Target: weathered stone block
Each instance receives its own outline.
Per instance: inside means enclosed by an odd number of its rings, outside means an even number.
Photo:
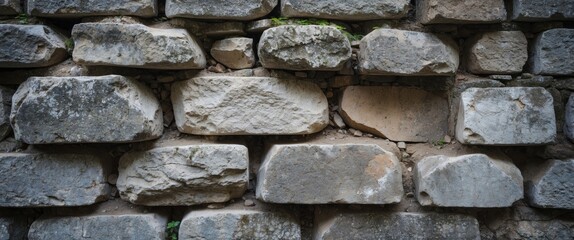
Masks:
[[[574,94],[571,94],[568,101],[566,105],[565,114],[564,127],[564,131],[563,131],[568,138],[572,141],[574,142]]]
[[[96,155],[84,154],[50,154],[4,153],[0,156],[0,182],[4,183],[0,185],[0,207],[37,207],[60,206],[79,206],[88,205],[108,199],[109,186],[106,182],[106,178],[109,171],[106,164],[106,160]]]
[[[544,1],[532,0],[513,0],[513,10],[512,19],[519,21],[540,21],[563,20],[570,20],[574,19],[574,1],[570,0],[548,0]]]
[[[12,236],[12,233],[13,219],[7,218],[0,218],[0,240],[10,240]]]
[[[354,21],[361,20],[390,19],[398,19],[406,16],[410,8],[409,1],[405,0],[386,0],[380,1],[358,0],[343,1],[331,0],[319,0],[315,1],[303,0],[285,0],[281,2],[281,15],[285,17],[325,18],[325,19],[348,20]]]
[[[93,1],[71,0],[66,1],[56,0],[27,0],[27,13],[33,16],[46,17],[71,17],[78,18],[92,16],[109,16],[128,15],[144,17],[156,17],[158,12],[157,0],[105,0]]]
[[[10,116],[12,100],[12,97],[14,93],[14,90],[4,87],[0,86],[0,137],[0,141],[2,140],[9,135],[12,130],[11,126],[10,125]]]
[[[377,29],[365,36],[360,42],[359,61],[359,69],[362,74],[371,75],[451,75],[455,73],[459,64],[459,58],[458,47],[452,40],[427,33],[400,30],[390,29]]]
[[[345,89],[340,100],[340,111],[341,115],[347,124],[354,128],[396,141],[418,142],[435,141],[443,138],[447,132],[448,126],[448,104],[446,99],[439,94],[425,91],[420,89],[404,87],[366,86],[350,86]]]
[[[245,0],[237,2],[231,2],[224,0],[213,0],[209,1],[197,0],[167,0],[165,9],[167,17],[173,18],[178,17],[201,19],[230,20],[251,20],[263,17],[271,12],[278,2],[278,0]]]
[[[506,88],[470,88],[462,93],[456,128],[456,139],[463,144],[486,145],[532,145],[547,144],[553,142],[556,135],[556,125],[552,95],[542,87],[508,87]]]
[[[530,205],[535,207],[546,208],[574,209],[574,159],[564,160],[549,160],[541,166],[536,166],[530,170],[536,173],[532,178],[527,179],[525,186],[527,200]]]
[[[339,71],[351,57],[351,46],[349,41],[343,33],[334,27],[328,26],[306,25],[285,25],[268,29],[263,33],[258,46],[258,55],[262,65],[266,68],[294,70],[310,70],[333,71]]]
[[[419,0],[417,3],[417,19],[424,24],[460,24],[483,23],[490,23],[501,22],[506,20],[507,15],[504,0],[493,0],[471,1],[449,0]]]
[[[29,144],[68,143],[130,142],[150,140],[160,137],[163,131],[162,112],[158,101],[149,88],[139,82],[117,75],[108,75],[99,77],[32,77],[22,84],[13,96],[11,122],[16,138]]]
[[[478,35],[467,40],[466,60],[467,70],[476,74],[505,74],[520,73],[528,58],[528,54],[527,47],[528,43],[524,33],[517,31],[499,31],[497,32],[490,32]]]
[[[229,68],[236,69],[241,69],[252,68],[256,62],[255,55],[253,48],[253,39],[249,38],[229,38],[217,41],[213,45],[210,52],[212,57],[217,61],[223,64]]]
[[[387,204],[400,202],[403,194],[401,169],[399,160],[396,155],[374,144],[296,144],[292,145],[275,145],[269,150],[259,171],[256,193],[258,198],[265,202],[278,203],[313,204],[342,203],[367,204]]]
[[[301,231],[296,219],[286,213],[278,212],[268,212],[256,210],[223,210],[206,210],[192,211],[185,216],[181,223],[179,231],[179,239],[301,239]]]
[[[20,1],[18,0],[0,0],[0,16],[5,15],[16,15],[21,12]]]
[[[574,75],[574,29],[564,29],[553,29],[540,33],[535,40],[533,44],[533,49],[531,53],[530,59],[532,67],[532,73],[543,75]]]
[[[28,25],[0,24],[0,50],[0,68],[17,68],[44,67],[56,64],[65,60],[68,56],[65,43],[65,38],[48,26],[40,25]]]
[[[416,197],[420,204],[424,206],[457,207],[474,207],[487,208],[510,207],[514,202],[523,198],[523,178],[519,169],[510,161],[490,158],[489,156],[482,154],[473,154],[455,157],[439,156],[435,156],[427,157],[416,163],[414,174],[414,180],[416,188]]]
[[[160,69],[203,69],[206,64],[205,54],[196,41],[183,29],[163,29],[151,28],[141,24],[105,23],[80,23],[73,26],[72,34],[75,44],[73,55],[74,61],[85,65],[97,65]]]
[[[201,77],[174,83],[171,96],[174,107],[175,120],[179,130],[185,133],[200,135],[263,135],[274,134],[281,135],[308,134],[320,131],[328,125],[328,105],[326,97],[318,86],[310,82],[263,77],[222,77]]]

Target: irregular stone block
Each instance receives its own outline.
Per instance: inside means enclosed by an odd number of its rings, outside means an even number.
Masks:
[[[16,153],[1,153],[0,158],[0,182],[4,183],[0,185],[0,207],[37,207],[60,206],[79,206],[88,205],[108,199],[109,187],[105,180],[109,171],[106,165],[107,160],[95,155],[83,154],[38,154]]]
[[[524,33],[517,31],[499,31],[497,32],[490,32],[477,35],[467,40],[466,59],[467,70],[476,74],[505,74],[520,73],[528,58],[528,54],[527,47],[528,43]]]
[[[277,4],[279,0],[247,0],[236,2],[231,2],[224,0],[214,0],[210,1],[198,0],[167,0],[165,8],[166,16],[170,18],[179,17],[199,19],[230,20],[251,20],[263,17],[271,12]]]
[[[281,2],[281,15],[286,17],[320,18],[342,20],[349,20],[353,21],[362,20],[391,19],[398,19],[406,16],[410,8],[409,1],[405,0],[400,0],[396,1],[390,0],[377,1],[361,0],[340,1],[334,0],[319,0],[315,1],[303,0],[285,0]]]
[[[530,59],[532,67],[532,74],[549,75],[574,75],[574,29],[553,29],[541,33],[538,35],[533,44],[533,50],[531,53]]]
[[[255,64],[255,56],[253,48],[253,39],[249,38],[229,38],[217,41],[213,45],[210,52],[212,57],[217,61],[223,64],[229,68],[236,69],[241,69],[252,68]]]
[[[279,135],[310,134],[320,131],[327,126],[329,120],[327,99],[318,86],[310,82],[263,77],[201,77],[173,83],[171,96],[174,109],[176,123],[180,132],[199,135]]]
[[[1,100],[0,107],[0,140],[2,140],[8,136],[11,133],[12,129],[10,123],[10,116],[12,100],[12,97],[14,93],[14,90],[0,86],[0,102]]]
[[[518,21],[539,21],[562,20],[574,20],[574,1],[570,0],[548,0],[544,1],[530,0],[513,0],[513,9],[512,19]]]
[[[416,197],[420,204],[424,206],[457,207],[474,207],[487,208],[510,207],[514,202],[523,198],[523,179],[520,171],[511,161],[495,159],[483,154],[473,154],[455,157],[439,156],[435,156],[427,157],[416,163],[414,174],[414,179],[416,190]]]
[[[457,0],[419,0],[417,3],[417,19],[423,24],[461,24],[484,23],[493,23],[505,21],[507,16],[504,0],[463,1]]]
[[[390,29],[376,29],[364,37],[360,42],[359,61],[359,69],[362,74],[369,75],[451,75],[455,73],[458,68],[459,58],[458,47],[451,39],[441,38],[435,35],[427,33],[409,31]]]
[[[264,68],[295,70],[307,70],[338,71],[342,69],[346,62],[350,59],[352,51],[350,43],[346,36],[336,28],[329,26],[305,25],[286,25],[267,29],[263,33],[258,46],[258,55]]]
[[[185,216],[181,223],[179,231],[179,239],[301,239],[301,231],[296,219],[286,213],[276,212],[268,212],[256,210],[223,210],[206,210],[192,211]]]
[[[574,142],[574,94],[571,94],[568,101],[566,105],[565,114],[564,128],[564,132],[566,136],[567,137]]]
[[[21,12],[20,1],[18,0],[0,0],[0,16],[7,15],[16,15],[20,13]]]
[[[548,160],[541,166],[537,166],[530,169],[536,173],[532,178],[527,179],[525,186],[526,190],[526,195],[529,205],[536,207],[547,208],[574,209],[574,182],[571,180],[574,179],[574,159],[564,160]]]
[[[256,192],[257,198],[265,202],[278,203],[307,204],[346,203],[359,204],[387,204],[400,202],[403,194],[402,178],[400,162],[396,155],[374,144],[295,144],[291,145],[275,145],[269,150],[259,171]]]
[[[425,91],[417,88],[377,86],[349,86],[343,92],[340,102],[340,112],[347,125],[359,130],[367,132],[396,141],[417,142],[435,141],[443,138],[447,132],[448,128],[448,104],[446,99],[439,94]]]
[[[241,196],[247,188],[248,178],[248,155],[247,148],[241,145],[201,144],[187,143],[183,145],[159,147],[150,150],[129,152],[122,157],[119,164],[119,174],[117,185],[122,199],[139,205],[158,206],[178,206],[217,202],[225,202]]]
[[[85,65],[94,65],[117,66],[156,69],[203,69],[206,65],[206,59],[202,49],[185,29],[163,29],[151,28],[141,24],[103,23],[80,23],[73,26],[72,34],[75,44],[73,55],[74,61]]]
[[[12,104],[11,121],[16,138],[29,144],[72,143],[132,142],[150,140],[160,137],[163,131],[162,113],[159,102],[148,87],[136,81],[117,75],[109,75],[97,77],[31,77],[19,87],[14,95]]]
[[[551,143],[556,136],[556,123],[553,104],[553,99],[549,92],[540,87],[509,87],[505,88],[469,88],[461,94],[461,98],[456,127],[456,139],[463,144],[484,145],[535,145]]]
[[[105,0],[93,1],[71,0],[67,1],[53,0],[28,0],[27,9],[29,15],[41,17],[69,17],[78,18],[92,16],[110,16],[127,15],[143,17],[155,17],[158,13],[157,0]]]
[[[42,67],[50,66],[56,64],[65,60],[68,56],[65,43],[66,39],[61,35],[48,26],[40,25],[28,25],[0,24],[0,49],[3,49],[0,53],[0,68],[19,68]]]

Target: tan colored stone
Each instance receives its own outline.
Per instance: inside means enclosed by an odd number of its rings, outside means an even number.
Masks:
[[[473,1],[451,0],[417,0],[417,19],[424,24],[437,24],[446,23],[450,24],[471,23],[488,23],[501,22],[505,20],[507,15],[504,3],[504,0],[489,0]]]

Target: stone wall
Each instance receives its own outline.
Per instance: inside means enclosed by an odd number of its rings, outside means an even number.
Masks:
[[[0,239],[238,239],[574,239],[574,27],[574,0],[494,0],[384,0],[256,0],[234,1],[212,0],[102,0],[98,1],[0,0],[0,173]]]

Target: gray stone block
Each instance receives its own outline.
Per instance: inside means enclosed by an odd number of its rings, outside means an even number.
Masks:
[[[498,31],[496,32],[490,32],[477,35],[467,40],[466,59],[465,59],[467,70],[476,74],[509,74],[522,72],[523,68],[527,61],[528,57],[527,47],[528,43],[524,33],[517,31]]]
[[[58,0],[27,0],[27,13],[33,16],[44,17],[56,17],[60,18],[65,17],[70,17],[77,18],[93,16],[110,16],[127,15],[143,17],[153,17],[157,16],[158,12],[157,0],[105,0],[93,1],[71,0],[64,1]]]
[[[541,166],[535,166],[529,170],[536,172],[533,176],[528,178],[525,185],[526,195],[529,205],[541,208],[549,208],[574,209],[574,159],[570,159],[568,160],[548,160]]]
[[[471,1],[449,0],[417,0],[417,19],[424,24],[462,24],[485,23],[494,23],[506,20],[507,16],[504,0],[493,0]]]
[[[229,68],[236,69],[241,69],[252,68],[255,64],[256,60],[255,55],[253,48],[253,39],[249,38],[237,37],[239,38],[229,38],[217,41],[213,45],[210,51],[212,57],[217,61],[221,63]]]
[[[564,129],[563,131],[566,136],[567,137],[572,141],[574,142],[574,94],[571,94],[565,108]]]
[[[40,25],[28,25],[0,24],[0,50],[0,68],[17,68],[46,67],[56,64],[65,60],[68,55],[65,43],[66,39],[61,35],[48,26]]]
[[[574,20],[574,1],[570,0],[548,0],[544,1],[534,0],[513,0],[512,19],[518,21],[536,21],[569,20]]]
[[[317,0],[313,1],[305,0],[283,0],[281,3],[281,15],[285,17],[315,18],[319,18],[356,21],[361,20],[392,19],[405,18],[410,8],[409,0],[385,0],[381,1],[361,0],[349,0],[345,1],[331,0]]]
[[[167,17],[171,18],[178,17],[201,19],[228,20],[251,20],[263,17],[271,12],[277,4],[279,0],[246,0],[234,2],[230,2],[226,0],[213,0],[209,1],[199,0],[167,0],[165,9]]]
[[[543,75],[574,75],[574,29],[568,29],[560,28],[558,29],[553,29],[540,33],[534,41],[530,57],[531,67],[531,73]]]
[[[11,132],[12,130],[10,123],[10,116],[12,100],[12,97],[14,93],[14,90],[4,87],[0,86],[0,137],[0,141],[7,137]]]
[[[21,11],[20,1],[18,0],[0,0],[0,16],[4,16],[5,15],[9,16],[12,15],[16,15],[20,13]]]

